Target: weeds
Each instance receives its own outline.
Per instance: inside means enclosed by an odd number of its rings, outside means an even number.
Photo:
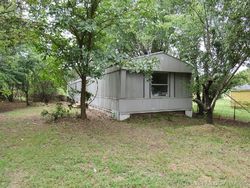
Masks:
[[[57,103],[55,109],[53,111],[49,112],[48,110],[44,110],[41,112],[41,116],[49,120],[50,121],[57,121],[59,119],[63,118],[68,117],[70,116],[70,112],[71,108],[63,106],[63,104],[61,103]]]

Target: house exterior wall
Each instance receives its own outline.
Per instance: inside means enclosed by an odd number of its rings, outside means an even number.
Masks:
[[[192,71],[191,67],[190,67],[179,60],[169,55],[167,55],[163,53],[157,53],[152,55],[151,56],[151,57],[155,57],[160,60],[159,66],[155,68],[155,71],[166,71],[171,72],[188,73],[192,73]]]
[[[156,98],[151,96],[151,83],[142,74],[130,73],[126,71],[126,99],[150,98]],[[189,73],[183,73],[165,72],[169,74],[169,97],[160,97],[161,99],[168,98],[190,98],[192,97],[191,88],[191,74]]]
[[[192,108],[192,99],[190,102],[190,98],[164,98],[166,99],[161,98],[151,99],[153,98],[149,99],[123,99],[119,100],[119,112],[123,114],[127,114],[144,113],[155,112],[174,111],[184,111],[191,110]]]
[[[96,89],[97,91],[97,97],[107,98],[111,98],[116,99],[120,97],[120,91],[119,93],[120,83],[120,71],[114,71],[116,72],[111,72],[104,75],[102,79],[97,80],[93,80],[93,83],[89,85],[88,84],[87,90],[94,95],[96,94]]]
[[[119,100],[119,112],[124,113],[122,114],[131,113],[129,114],[136,113],[159,112],[162,111],[183,111],[192,109],[192,94],[190,89],[191,77],[191,73],[169,73],[169,93],[170,93],[168,97],[155,97],[151,96],[151,84],[144,76],[140,74],[130,73],[127,70],[126,79],[126,98]]]
[[[96,96],[95,100],[90,104],[91,106],[108,111],[118,111],[119,109],[118,103],[121,96],[121,77],[122,73],[121,70],[113,69],[109,69],[111,70],[106,71],[105,75],[100,79],[91,84],[87,87],[87,91],[91,93]]]
[[[78,93],[74,92],[74,94],[71,92],[76,91],[80,91],[81,89],[81,81],[79,78],[78,80],[71,82],[68,84],[68,89],[67,89],[69,94],[72,95],[73,95],[73,98],[77,104],[78,103],[80,102],[80,93]]]
[[[124,88],[125,94],[121,94],[114,97],[105,94],[104,90],[100,89],[95,100],[91,104],[93,107],[103,109],[111,112],[117,114],[122,115],[140,113],[158,112],[169,111],[191,111],[192,107],[192,97],[190,87],[191,73],[169,73],[169,89],[170,95],[167,97],[151,97],[151,85],[149,81],[143,75],[139,74],[131,73],[125,70],[125,75],[122,80],[121,76],[124,70],[120,70],[119,73],[120,79],[115,76],[104,76],[102,81],[98,81],[99,87],[106,87],[112,90],[112,86],[106,85],[104,84],[106,81],[111,82],[115,81],[109,79],[116,79],[120,85],[113,85],[118,88],[117,90],[121,91],[121,88]],[[102,83],[104,86],[101,86]]]
[[[125,98],[129,99],[133,98],[143,98],[144,96],[144,76],[141,74],[131,73],[127,71],[126,72],[126,90],[125,88],[126,93]]]
[[[157,97],[151,95],[151,82],[141,74],[132,73],[127,70],[121,69],[116,67],[112,67],[106,70],[105,75],[99,80],[91,84],[87,87],[87,90],[97,97],[95,99],[91,104],[91,106],[108,111],[114,114],[114,118],[121,120],[130,116],[128,114],[170,111],[181,111],[192,112],[192,96],[190,88],[191,78],[191,71],[189,67],[172,57],[161,54],[153,55],[158,58],[160,61],[159,67],[154,70],[157,72],[164,72],[168,73],[169,79],[168,78],[169,96]]]
[[[91,83],[87,85],[87,91],[94,95],[96,95],[96,100],[93,101],[93,104],[98,104],[100,103],[103,108],[109,108],[109,106],[114,107],[113,102],[109,102],[113,104],[108,104],[108,102],[107,101],[120,98],[120,85],[121,79],[120,74],[120,70],[112,70],[108,72],[101,79],[97,80],[90,80]],[[80,79],[70,83],[69,84],[68,88],[69,92],[73,89],[74,90],[81,91],[81,81]],[[80,93],[75,93],[74,95],[74,99],[76,102],[80,102]],[[105,102],[103,102],[99,99],[109,99],[109,100],[105,100]]]
[[[231,97],[242,104],[247,105],[249,105],[250,107],[250,91],[232,91],[231,93]]]
[[[192,97],[191,86],[191,74],[187,73],[174,73],[174,91],[174,97],[178,98],[182,98],[182,97],[186,98],[190,98]]]

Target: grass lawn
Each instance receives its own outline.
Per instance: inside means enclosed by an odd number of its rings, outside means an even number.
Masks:
[[[215,115],[218,117],[223,117],[231,119],[233,119],[234,115],[234,108],[232,107],[229,99],[221,99],[217,101],[215,109]],[[249,112],[241,108],[236,108],[235,114],[236,120],[244,121],[249,122],[250,122],[250,107],[249,110],[248,108]]]
[[[234,109],[231,105],[231,103],[229,99],[220,99],[216,102],[215,111],[214,109],[214,114],[215,118],[220,118],[229,119],[233,120],[234,116]],[[248,122],[250,122],[250,113],[245,110],[241,108],[236,108],[235,116],[237,121]],[[193,103],[193,109],[196,113],[197,111],[197,104],[195,103]],[[250,108],[247,109],[250,111]]]
[[[110,119],[99,112],[93,111],[88,112],[89,120],[84,122],[76,119],[65,120],[55,123],[47,123],[40,118],[40,113],[44,107],[36,107],[22,108],[12,111],[0,113],[0,187],[181,187],[249,187],[250,183],[250,127],[244,126],[233,126],[217,124],[215,126],[207,125],[200,119],[192,119],[179,115],[166,116],[158,115],[152,118],[146,117],[139,117],[123,122],[118,122]]]

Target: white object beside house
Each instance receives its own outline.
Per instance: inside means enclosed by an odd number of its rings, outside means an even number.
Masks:
[[[187,116],[192,117],[192,100],[191,83],[192,69],[188,65],[173,57],[162,52],[158,52],[145,57],[155,57],[159,59],[159,66],[154,71],[152,77],[152,81],[150,81],[141,74],[136,73],[132,73],[126,69],[115,67],[108,68],[105,72],[105,74],[101,79],[94,83],[90,84],[87,88],[88,91],[97,96],[90,105],[93,107],[110,112],[115,119],[120,120],[124,120],[130,117],[131,114],[160,112],[175,111],[183,111]],[[77,80],[69,83],[70,88],[81,90],[81,80]],[[80,94],[76,94],[74,98],[76,102],[80,102]],[[144,56],[138,57],[143,59]]]

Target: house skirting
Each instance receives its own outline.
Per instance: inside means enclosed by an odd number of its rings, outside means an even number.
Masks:
[[[146,113],[164,112],[173,111],[184,111],[187,116],[192,117],[192,102],[191,98],[167,98],[165,99],[161,98],[139,99],[120,99],[104,98],[98,97],[90,104],[95,108],[96,108],[104,110],[110,112],[113,118],[119,120],[124,120],[130,117],[131,114]]]

